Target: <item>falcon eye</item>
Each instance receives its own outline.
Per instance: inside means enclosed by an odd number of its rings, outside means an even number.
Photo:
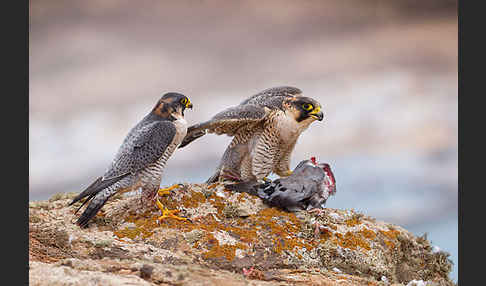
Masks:
[[[302,106],[303,109],[307,111],[309,111],[313,109],[313,105],[308,103],[304,103]]]
[[[180,103],[181,101],[181,104],[185,105],[187,102],[187,98],[182,98],[184,99],[181,99]]]

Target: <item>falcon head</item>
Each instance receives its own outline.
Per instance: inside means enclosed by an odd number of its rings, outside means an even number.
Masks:
[[[189,98],[182,94],[173,92],[168,93],[164,94],[154,107],[152,113],[163,118],[171,120],[184,119],[184,112],[186,108],[191,108],[192,110],[193,106]]]
[[[294,116],[295,120],[300,123],[310,123],[316,120],[321,121],[323,120],[323,112],[321,111],[321,107],[320,103],[313,99],[308,97],[300,96],[298,97],[294,97],[290,99],[288,107],[291,112]]]

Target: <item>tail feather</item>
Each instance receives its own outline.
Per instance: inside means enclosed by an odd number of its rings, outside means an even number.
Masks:
[[[89,196],[78,208],[75,212],[76,215],[78,211],[88,202],[97,194],[95,193],[90,195]]]
[[[83,191],[77,196],[69,203],[69,206],[84,198],[89,196],[88,200],[90,199],[99,192],[117,182],[125,177],[131,173],[126,173],[119,176],[109,178],[105,179],[102,177],[97,178],[94,182]],[[83,206],[86,202],[86,200],[83,204]]]
[[[130,174],[131,173],[125,173],[125,174],[118,176],[105,179],[102,176],[97,179],[89,186],[69,203],[69,206],[77,202],[86,197],[87,197],[75,213],[77,213],[85,204],[89,202],[87,207],[78,219],[76,223],[81,227],[86,227],[90,219],[94,217],[101,208],[112,195],[116,193],[112,191],[110,187],[114,184]],[[103,192],[101,191],[106,190]]]
[[[108,195],[103,195],[99,196],[91,195],[86,201],[90,200],[90,202],[84,211],[78,219],[76,223],[81,227],[83,228],[87,227],[87,226],[89,222],[98,212],[108,200],[111,196],[113,194],[106,194]]]

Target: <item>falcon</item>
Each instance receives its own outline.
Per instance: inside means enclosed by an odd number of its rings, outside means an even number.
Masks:
[[[334,175],[328,163],[318,163],[314,156],[309,160],[303,160],[296,166],[292,174],[288,177],[276,179],[272,182],[267,182],[260,184],[250,182],[231,184],[226,185],[226,188],[235,191],[248,193],[259,196],[266,204],[280,208],[290,212],[305,210],[311,211],[315,209],[323,209],[328,198],[336,193],[336,183]]]
[[[172,189],[177,188],[179,184],[159,190],[163,171],[167,161],[182,141],[187,132],[187,123],[183,116],[186,108],[192,109],[192,104],[188,97],[179,93],[170,92],[163,95],[150,112],[137,124],[129,131],[111,164],[103,175],[97,179],[75,198],[69,205],[73,204],[86,197],[86,199],[76,212],[85,204],[89,203],[76,222],[81,227],[86,227],[88,223],[98,212],[111,196],[141,188],[143,198],[155,198],[155,194],[161,195],[168,194]],[[169,210],[164,207],[157,198],[156,204],[162,211],[162,215],[159,219],[170,217],[186,220],[175,215],[176,210]]]
[[[291,154],[300,135],[313,121],[323,121],[323,114],[320,103],[314,99],[303,96],[302,91],[298,88],[287,86],[268,88],[248,98],[236,106],[227,108],[213,116],[210,120],[190,126],[184,139],[179,148],[183,147],[208,133],[213,133],[218,135],[225,134],[234,138],[225,151],[215,173],[205,183],[213,183],[219,180],[224,180],[245,182],[255,180],[262,183],[272,171],[281,177],[289,176],[292,172],[290,168],[290,160]]]

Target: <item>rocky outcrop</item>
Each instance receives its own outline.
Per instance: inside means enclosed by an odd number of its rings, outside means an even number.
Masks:
[[[75,194],[68,193],[56,195],[47,201],[29,202],[29,285],[258,285],[454,285],[448,277],[452,265],[446,252],[435,251],[426,237],[417,237],[399,226],[379,221],[351,210],[324,209],[320,212],[305,212],[289,213],[264,205],[260,199],[247,194],[232,193],[219,184],[185,184],[183,187],[162,198],[161,202],[170,209],[179,209],[180,215],[189,218],[190,222],[176,220],[171,218],[157,221],[160,211],[154,207],[141,208],[139,196],[117,196],[108,202],[87,229],[81,229],[73,223],[76,217],[74,213],[80,203],[67,207],[68,203]]]

